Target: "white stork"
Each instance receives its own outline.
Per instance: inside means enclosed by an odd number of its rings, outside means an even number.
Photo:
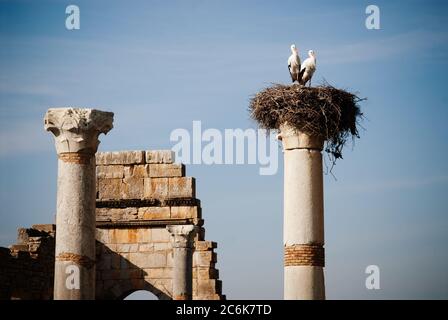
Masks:
[[[316,59],[315,54],[313,50],[309,50],[308,53],[309,57],[305,60],[301,66],[301,68],[299,78],[299,82],[301,85],[305,85],[309,80],[309,86],[311,86],[311,80],[314,73],[316,69]]]
[[[298,54],[298,50],[294,44],[291,45],[291,50],[292,54],[291,55],[288,59],[288,67],[291,77],[293,84],[295,81],[300,82],[299,74],[301,69],[301,63],[300,58]]]

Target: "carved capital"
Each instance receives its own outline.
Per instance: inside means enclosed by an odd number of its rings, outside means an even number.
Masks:
[[[52,108],[47,111],[44,119],[45,125],[45,130],[52,132],[55,137],[55,143],[57,154],[68,153],[80,153],[95,154],[99,144],[98,136],[102,133],[107,134],[113,127],[113,113],[101,111],[93,109],[63,108]]]
[[[169,225],[165,228],[170,232],[172,244],[173,248],[193,248],[193,238],[197,231],[197,227],[193,225]]]

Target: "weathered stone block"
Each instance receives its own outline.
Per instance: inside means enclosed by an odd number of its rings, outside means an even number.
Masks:
[[[154,243],[154,251],[160,251],[171,250],[172,246],[173,245],[169,242],[158,242]]]
[[[152,243],[147,243],[145,244],[139,244],[139,252],[153,252],[154,250],[154,244]]]
[[[150,150],[146,151],[146,163],[168,163],[166,164],[174,163],[175,159],[175,154],[173,151],[169,150]]]
[[[195,236],[195,241],[204,241],[205,239],[205,228],[203,227],[199,227],[197,232]]]
[[[113,208],[109,210],[109,220],[114,221],[119,221],[124,220],[124,211],[123,209]]]
[[[32,229],[49,233],[54,233],[56,230],[56,225],[54,224],[34,224],[33,226],[32,224]]]
[[[127,207],[129,208],[118,209],[116,210],[120,210],[122,219],[126,221],[132,220],[136,220],[138,217],[138,208],[132,207]]]
[[[170,235],[168,231],[164,228],[154,228],[152,229],[151,240],[154,242],[169,242],[170,240]]]
[[[99,221],[123,221],[136,220],[138,216],[138,213],[137,208],[131,207],[127,208],[97,208],[96,211],[96,220]]]
[[[213,279],[205,280],[199,280],[199,278],[197,283],[198,287],[198,292],[200,292],[202,296],[203,295],[212,295],[216,292],[217,293],[221,293],[221,291],[222,285],[220,280]]]
[[[132,243],[134,244],[117,244],[117,252],[122,253],[126,253],[137,252],[138,250],[138,244],[136,243]]]
[[[201,209],[196,206],[181,206],[177,207],[171,207],[171,218],[174,219],[182,219],[197,218],[201,218],[200,210]]]
[[[15,253],[19,253],[19,258],[21,257],[20,254],[20,253],[24,253],[27,255],[29,255],[29,248],[28,244],[15,244],[10,246],[9,247],[9,248],[13,254]],[[24,255],[23,257],[25,257]]]
[[[130,262],[140,268],[156,268],[165,267],[166,265],[166,255],[163,253],[143,253],[140,252],[136,253],[131,253],[129,254],[129,258]]]
[[[168,251],[166,256],[167,262],[166,266],[169,267],[173,267],[174,265],[174,260],[173,251],[171,250],[172,251]]]
[[[185,175],[185,166],[182,164],[150,164],[149,167],[149,173],[150,177],[181,177]]]
[[[131,177],[127,178],[124,178],[123,181],[121,193],[121,197],[124,199],[142,199],[144,196],[144,179],[142,178]]]
[[[29,241],[29,237],[28,230],[27,228],[20,228],[18,229],[17,244],[25,244]]]
[[[196,241],[195,244],[195,250],[198,251],[202,251],[213,250],[211,249],[217,248],[217,243],[212,241]]]
[[[123,165],[100,165],[96,167],[96,177],[99,178],[123,178],[124,176],[124,169]]]
[[[137,229],[137,242],[141,244],[151,242],[151,238],[152,230],[149,228],[141,228]]]
[[[108,243],[109,241],[109,230],[105,229],[96,228],[96,240],[103,243]]]
[[[109,235],[111,244],[112,243],[117,243],[115,244],[122,243],[136,243],[137,241],[137,229],[111,229]]]
[[[107,208],[96,208],[96,221],[110,221],[109,209]]]
[[[143,271],[145,275],[145,279],[172,279],[173,274],[172,273],[172,268],[150,268],[148,269],[144,269]]]
[[[116,164],[114,165],[127,164],[142,164],[145,162],[145,158],[144,151],[122,151],[118,152],[98,152],[96,155],[96,165],[111,165]]]
[[[168,178],[145,178],[144,181],[144,198],[159,199],[167,198],[168,196],[169,189],[168,184]]]
[[[208,267],[214,263],[217,262],[217,258],[216,253],[215,253],[211,251],[196,251],[193,256],[193,262],[194,266],[199,267]]]
[[[138,209],[138,215],[139,219],[149,220],[153,220],[170,219],[170,207],[142,207]]]
[[[168,295],[172,295],[172,287],[173,289],[172,279],[159,279],[151,281],[151,283],[154,287]]]
[[[150,168],[150,166],[146,164],[141,164],[143,165],[132,165],[124,166],[124,176],[125,178],[130,177],[141,178],[145,178],[150,176],[149,172]]]
[[[98,199],[102,200],[119,199],[121,198],[121,191],[122,179],[116,178],[101,178],[99,179],[98,180]]]
[[[219,272],[217,269],[206,267],[196,267],[198,268],[193,268],[193,277],[198,279],[199,280],[218,279],[219,277]]]
[[[194,198],[195,196],[195,179],[192,177],[178,177],[176,178],[169,178],[169,189],[168,193],[170,198]]]

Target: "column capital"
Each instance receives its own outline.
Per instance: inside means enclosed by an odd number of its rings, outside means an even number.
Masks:
[[[193,225],[169,225],[165,228],[170,232],[173,248],[185,248],[192,247],[193,242],[193,238],[197,231],[197,227]]]
[[[45,130],[52,132],[55,137],[55,143],[57,154],[68,153],[78,153],[95,154],[100,141],[98,139],[99,134],[103,133],[106,134],[113,128],[113,118],[114,114],[111,112],[107,112],[94,109],[68,108],[50,108],[46,113],[44,120],[45,126]]]
[[[310,135],[295,128],[294,128],[285,122],[284,124],[280,125],[278,138],[282,141],[284,150],[301,149],[311,149],[322,150],[324,141],[321,137],[315,136]]]

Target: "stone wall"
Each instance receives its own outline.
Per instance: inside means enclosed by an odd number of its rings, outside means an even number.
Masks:
[[[96,299],[121,299],[136,290],[149,290],[162,299],[172,299],[172,280],[173,254],[167,225],[186,224],[194,224],[200,228],[196,236],[193,257],[193,299],[224,299],[219,273],[215,266],[218,257],[214,251],[218,245],[214,242],[205,240],[205,231],[200,202],[196,197],[194,178],[185,176],[185,165],[174,163],[174,154],[170,151],[126,151],[97,153],[96,248]],[[55,225],[35,225],[29,229],[19,229],[18,243],[8,248],[0,248],[0,299],[52,299],[54,278]]]
[[[31,229],[21,228],[18,231],[18,236],[17,243],[7,248],[0,248],[0,299],[52,299],[53,293],[54,267],[55,231],[55,225],[33,225]]]
[[[166,229],[166,225],[193,224],[201,228],[195,239],[195,249],[193,255],[193,299],[223,299],[218,271],[215,267],[217,256],[214,250],[217,246],[215,242],[205,241],[205,232],[200,203],[195,194],[195,178],[185,176],[185,165],[174,163],[174,155],[170,150],[164,151],[135,151],[98,153],[96,157],[97,167],[97,273],[96,294],[98,299],[112,299],[121,298],[136,290],[149,290],[162,299],[170,299],[172,295],[172,278],[173,256],[169,233]]]

